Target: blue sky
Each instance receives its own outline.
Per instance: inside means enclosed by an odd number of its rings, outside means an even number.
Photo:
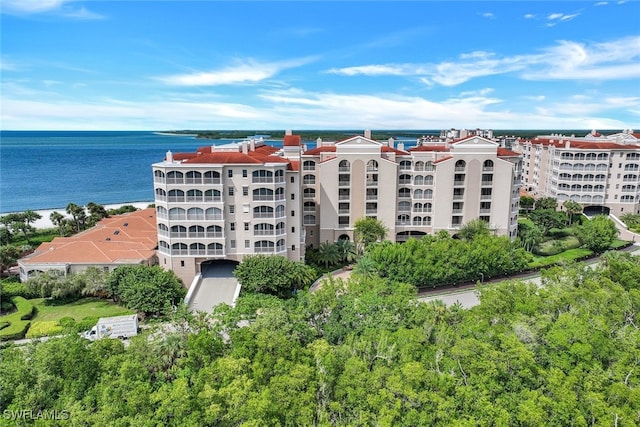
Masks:
[[[366,1],[260,2],[238,1],[117,1],[1,0],[1,129],[23,130],[316,129],[435,129],[454,128],[531,129],[640,129],[640,2],[522,1]]]

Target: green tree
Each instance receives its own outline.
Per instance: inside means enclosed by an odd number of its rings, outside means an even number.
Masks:
[[[558,203],[557,199],[553,197],[544,197],[537,199],[535,202],[535,210],[542,210],[553,209],[553,210],[557,209]]]
[[[17,246],[11,245],[2,245],[0,248],[0,275],[4,274],[5,270],[12,266],[16,264],[21,255],[21,250]]]
[[[344,263],[351,263],[356,260],[357,256],[357,251],[356,246],[351,240],[345,239],[339,239],[335,244],[340,255],[340,261]]]
[[[64,225],[66,220],[65,219],[64,215],[56,211],[52,211],[49,217],[49,218],[54,225],[58,228],[61,236],[64,236]]]
[[[562,227],[565,223],[565,215],[561,212],[557,211],[553,209],[535,209],[534,211],[530,212],[528,216],[531,221],[542,230],[543,235],[547,236],[551,228],[558,228]]]
[[[388,231],[387,229],[381,221],[377,219],[368,217],[364,217],[357,220],[354,224],[354,230],[355,238],[359,253],[363,253],[370,244],[384,240]]]
[[[613,221],[605,215],[598,215],[584,222],[576,228],[576,234],[582,245],[596,253],[601,253],[607,250],[611,245],[618,235],[619,231]]]
[[[527,222],[518,222],[518,238],[522,247],[529,252],[532,252],[535,246],[542,242],[544,236],[542,230],[537,226],[533,223]]]
[[[491,229],[490,231],[489,225],[486,221],[479,219],[475,219],[470,221],[463,225],[457,233],[458,237],[465,240],[469,241],[473,239],[478,236],[487,236],[491,234]]]
[[[524,195],[520,197],[520,207],[526,211],[529,211],[534,208],[535,200],[533,197]]]
[[[181,304],[186,294],[186,290],[181,281],[172,271],[167,271],[158,266],[132,265],[118,267],[111,272],[107,280],[107,287],[114,299],[126,307],[148,315],[167,316],[173,308]]]
[[[77,205],[73,203],[69,203],[66,208],[66,211],[72,218],[73,223],[75,224],[76,232],[79,232],[85,229],[86,221],[87,217],[84,208]]]
[[[281,298],[289,298],[298,290],[307,290],[316,278],[315,270],[301,262],[289,260],[283,256],[275,255],[260,255],[248,255],[236,268],[233,273],[242,286],[242,294],[249,293],[263,293],[277,296]]]
[[[568,199],[568,200],[564,201],[562,206],[563,206],[566,212],[567,216],[567,222],[569,226],[571,226],[574,214],[575,215],[581,213],[583,209],[581,204],[572,200]]]
[[[324,263],[325,269],[328,269],[330,265],[333,265],[339,262],[341,258],[341,255],[338,248],[335,243],[327,242],[322,242],[318,248],[317,259],[320,263]]]
[[[109,216],[106,209],[101,205],[97,204],[93,202],[89,202],[86,206],[89,213],[87,220],[87,224],[90,226],[94,225],[102,219]]]

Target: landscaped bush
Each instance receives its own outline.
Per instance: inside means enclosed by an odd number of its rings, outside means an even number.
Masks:
[[[9,326],[0,330],[0,341],[13,340],[22,339],[25,335],[30,326],[30,322],[26,322],[14,321]]]
[[[0,330],[5,328],[9,326],[11,324],[8,322],[0,322]]]
[[[20,320],[29,320],[36,314],[36,310],[33,304],[29,301],[22,297],[15,297],[11,299],[17,309],[17,315],[20,316]]]
[[[80,321],[75,323],[75,331],[78,332],[82,332],[90,329],[97,324],[99,317],[95,317],[91,316],[93,317],[86,317],[84,318]]]
[[[38,296],[37,294],[28,288],[16,278],[10,278],[2,281],[1,285],[2,287],[2,294],[3,298],[9,298],[13,297],[18,296],[28,299],[34,298]]]
[[[39,322],[35,322],[29,329],[26,334],[26,338],[37,338],[45,336],[49,336],[58,335],[63,332],[63,327],[59,325],[57,321],[41,321]]]

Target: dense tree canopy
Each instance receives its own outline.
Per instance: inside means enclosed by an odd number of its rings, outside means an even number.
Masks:
[[[591,219],[582,223],[576,230],[576,234],[581,243],[589,249],[596,253],[602,253],[609,248],[619,233],[618,229],[613,221],[605,215],[597,215]]]
[[[0,348],[0,399],[5,410],[69,410],[69,425],[129,426],[156,425],[168,426],[307,425],[477,426],[482,425],[554,426],[582,425],[637,426],[640,409],[640,331],[639,327],[640,297],[637,281],[640,257],[613,257],[596,270],[580,264],[551,269],[545,274],[542,289],[526,283],[511,282],[479,288],[481,304],[468,311],[435,303],[417,303],[412,286],[391,285],[385,279],[353,279],[348,282],[329,281],[313,294],[303,292],[285,301],[269,295],[249,294],[241,297],[235,307],[219,307],[209,319],[184,313],[173,322],[175,331],[134,337],[127,349],[119,340],[102,340],[92,343],[75,335],[21,347]]]
[[[359,247],[360,253],[373,243],[380,242],[384,240],[388,231],[383,223],[377,219],[368,217],[364,217],[357,220],[354,224],[354,231],[356,243]]]
[[[301,262],[292,261],[283,256],[275,255],[251,255],[244,258],[242,263],[238,265],[234,271],[234,275],[241,284],[243,293],[263,293],[277,296],[283,298],[289,298],[298,290],[307,290],[316,278],[315,270]]]

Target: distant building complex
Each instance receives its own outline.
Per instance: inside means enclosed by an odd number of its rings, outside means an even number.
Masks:
[[[581,203],[586,211],[591,211],[617,215],[628,213],[640,213],[640,133],[626,130],[622,132],[606,136],[594,130],[583,137],[556,135],[544,135],[528,140],[517,140],[512,148],[523,155],[524,167],[524,188],[535,197],[556,197],[560,204],[567,199]]]

